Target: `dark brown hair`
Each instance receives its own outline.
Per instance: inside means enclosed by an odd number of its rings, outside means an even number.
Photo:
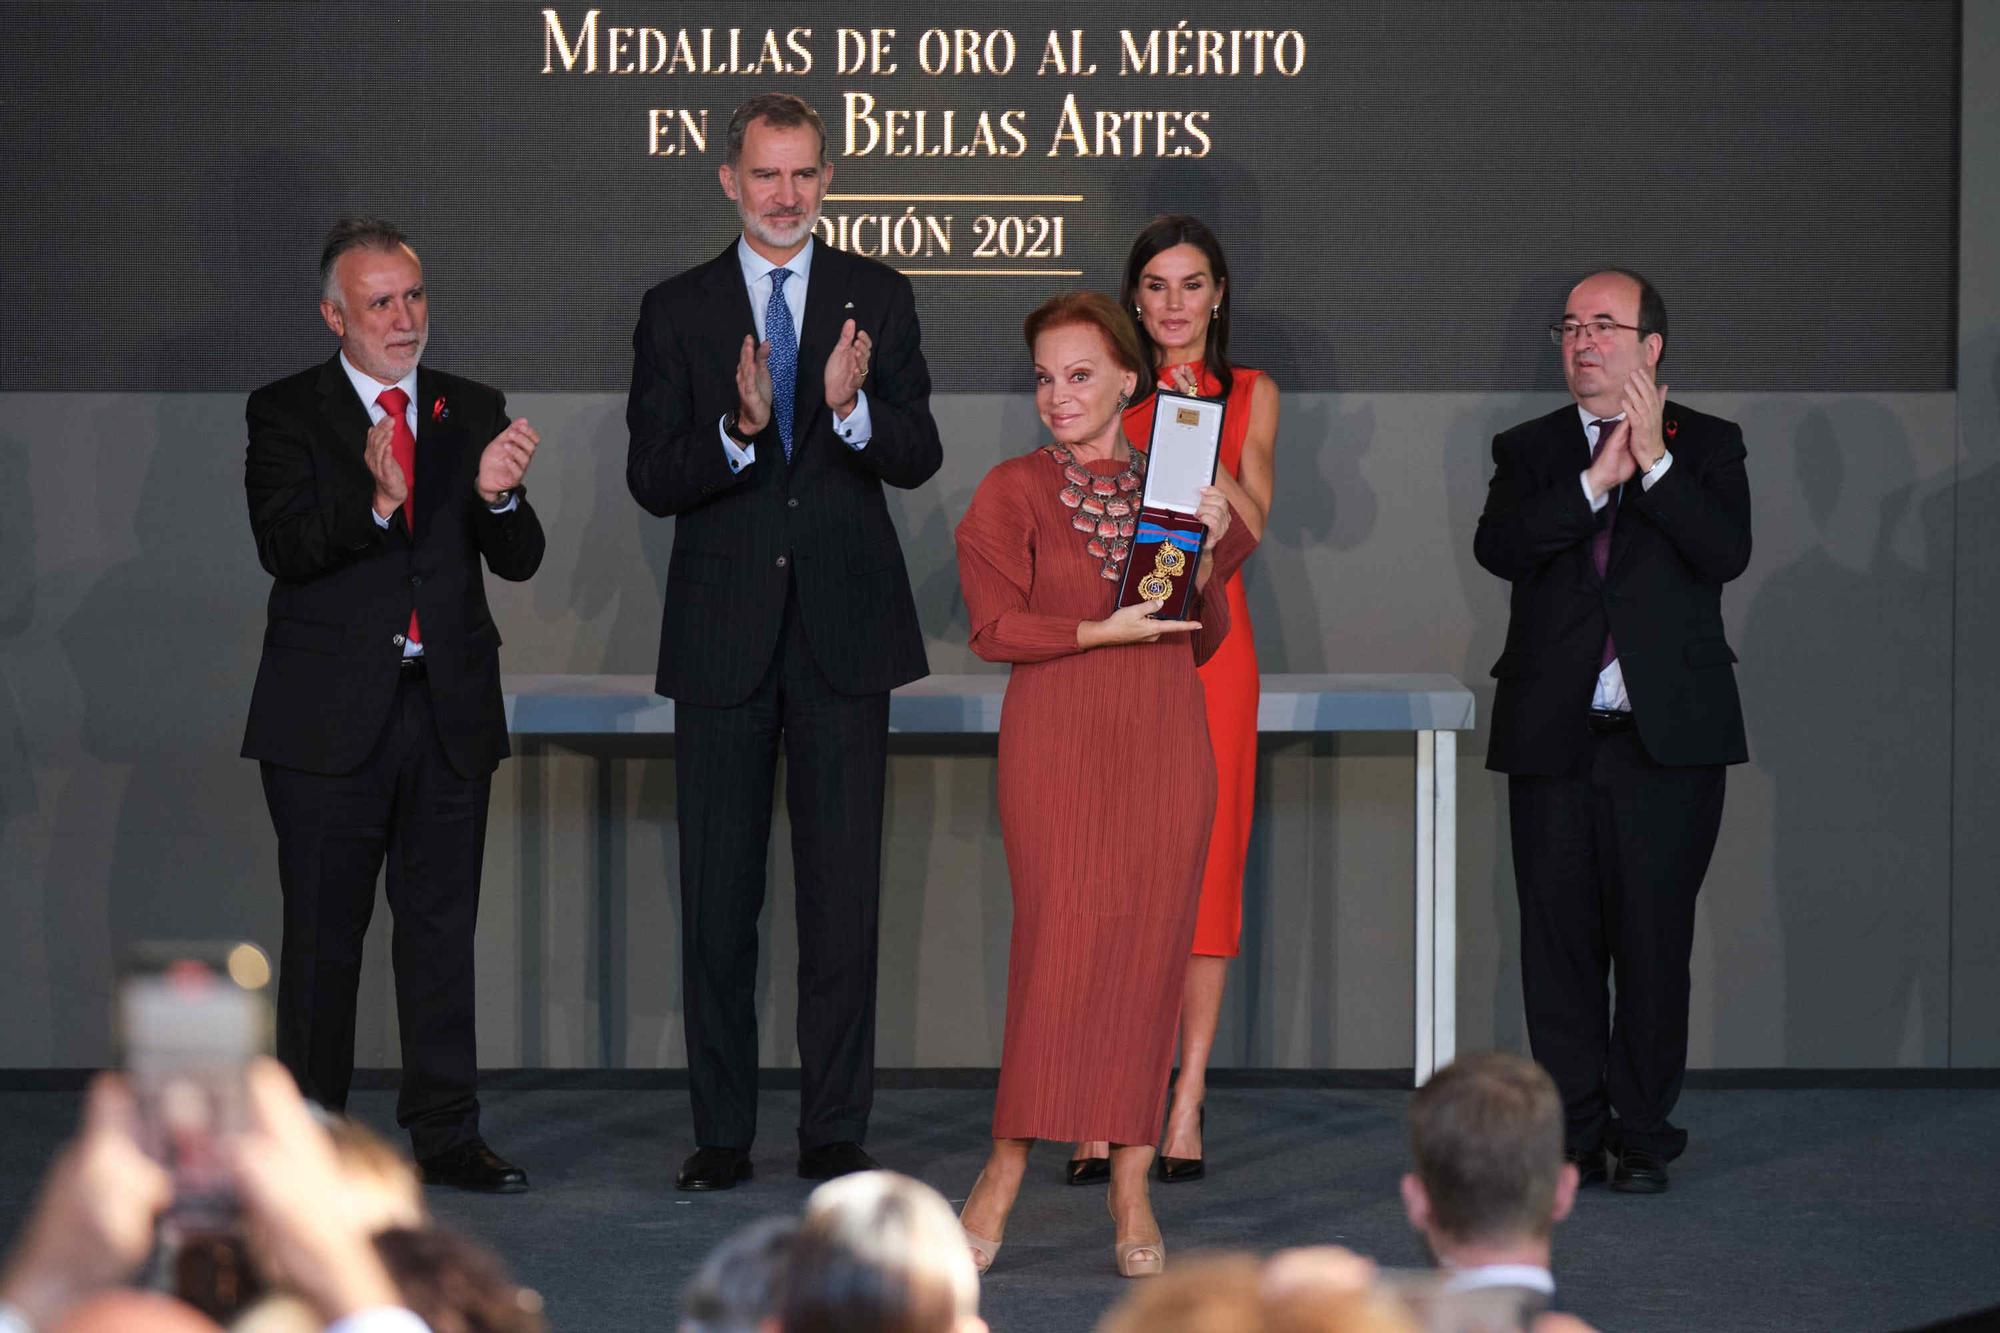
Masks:
[[[1136,236],[1128,256],[1121,295],[1125,317],[1143,344],[1146,361],[1142,371],[1141,398],[1155,389],[1159,367],[1157,350],[1144,332],[1136,313],[1136,293],[1146,265],[1159,254],[1180,244],[1189,244],[1200,250],[1208,261],[1210,273],[1221,294],[1207,326],[1203,358],[1205,369],[1217,379],[1226,398],[1234,381],[1227,354],[1233,284],[1229,282],[1227,261],[1218,238],[1209,227],[1191,215],[1171,214],[1156,218]]]
[[[1549,1234],[1555,1189],[1563,1162],[1564,1120],[1561,1098],[1550,1076],[1530,1059],[1501,1052],[1476,1052],[1462,1056],[1439,1071],[1415,1095],[1408,1110],[1414,1169],[1426,1192],[1437,1229],[1459,1242],[1496,1241]]]
[[[1101,332],[1122,368],[1139,376],[1140,384],[1134,395],[1142,398],[1147,391],[1149,364],[1145,351],[1131,321],[1123,317],[1113,300],[1097,292],[1071,291],[1048,298],[1026,317],[1023,326],[1024,338],[1031,352],[1037,339],[1044,333],[1056,328],[1084,325],[1093,326]]]

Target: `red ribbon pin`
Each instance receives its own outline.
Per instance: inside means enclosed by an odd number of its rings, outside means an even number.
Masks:
[[[432,410],[432,416],[434,423],[443,420],[447,414],[447,400],[443,397],[439,397],[434,402]]]

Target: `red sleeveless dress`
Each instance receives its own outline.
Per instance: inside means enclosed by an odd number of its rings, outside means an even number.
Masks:
[[[1215,820],[1208,846],[1192,953],[1233,958],[1240,950],[1243,878],[1253,815],[1260,679],[1251,621],[1239,568],[1228,576],[1226,587],[1230,629],[1220,648],[1199,668],[1216,768],[1217,798]],[[1232,366],[1232,382],[1225,408],[1219,465],[1237,478],[1250,418],[1254,385],[1261,371]],[[1150,396],[1127,408],[1123,421],[1126,437],[1137,448],[1149,447],[1154,404]],[[1220,382],[1197,361],[1202,395],[1219,395]],[[1162,387],[1173,387],[1163,369]]]

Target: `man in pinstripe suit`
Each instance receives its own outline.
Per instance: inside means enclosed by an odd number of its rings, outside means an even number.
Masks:
[[[718,256],[649,290],[634,337],[627,485],[648,512],[676,519],[655,688],[676,702],[685,1021],[696,1146],[675,1180],[681,1190],[725,1189],[750,1178],[757,1091],[755,980],[775,763],[781,743],[787,759],[799,941],[800,1175],[817,1180],[876,1165],[862,1148],[871,1101],[881,831],[889,690],[928,673],[910,582],[882,487],[916,488],[936,473],[942,458],[910,282],[892,269],[816,242],[812,233],[831,174],[820,117],[795,96],[767,93],[734,114],[720,182],[742,218],[743,234]]]

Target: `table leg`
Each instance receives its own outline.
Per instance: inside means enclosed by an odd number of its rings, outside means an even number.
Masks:
[[[1435,734],[1434,774],[1433,873],[1433,964],[1432,1055],[1433,1069],[1451,1063],[1456,1053],[1456,956],[1457,952],[1456,829],[1457,758],[1455,732],[1440,731]]]
[[[1414,1082],[1421,1087],[1436,1069],[1435,1033],[1437,1018],[1435,1005],[1437,966],[1436,946],[1437,786],[1437,732],[1422,729],[1416,733],[1415,777],[1414,918]]]

